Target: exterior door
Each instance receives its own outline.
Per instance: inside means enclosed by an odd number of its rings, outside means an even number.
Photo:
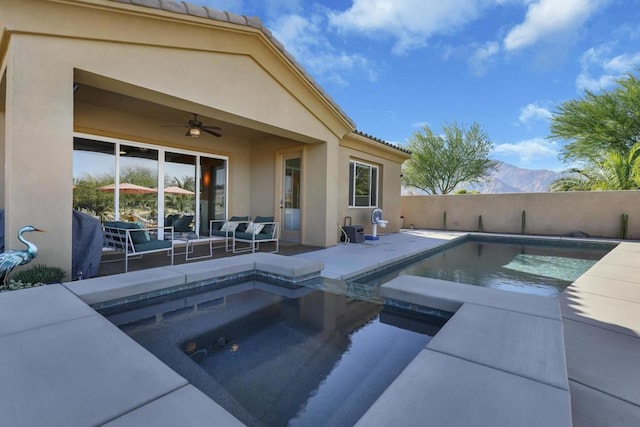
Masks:
[[[282,156],[283,162],[282,166],[283,174],[280,205],[281,215],[281,239],[286,241],[301,242],[301,176],[302,158],[301,153],[290,153]]]

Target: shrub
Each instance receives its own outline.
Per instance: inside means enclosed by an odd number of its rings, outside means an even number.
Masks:
[[[11,279],[8,284],[6,288],[0,288],[0,292],[11,291],[30,288],[34,287],[38,287],[43,285],[45,284],[40,282],[38,283],[25,283]]]
[[[30,284],[38,284],[55,283],[60,282],[65,279],[66,273],[63,269],[56,267],[41,264],[37,264],[34,266],[16,273],[12,276],[12,281],[17,283],[21,281],[24,287],[32,287],[30,286],[24,286]]]

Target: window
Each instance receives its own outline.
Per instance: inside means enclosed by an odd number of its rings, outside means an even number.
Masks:
[[[192,217],[192,221],[181,231],[192,231],[207,235],[209,230],[209,220],[226,218],[226,201],[227,159],[190,151],[158,147],[118,140],[103,141],[79,137],[74,137],[73,180],[73,208],[98,218],[102,221],[119,219],[155,226],[163,219],[166,226],[168,216]],[[163,180],[164,192],[157,192]],[[117,181],[119,185],[119,193],[114,193]]]
[[[355,161],[350,161],[349,184],[349,206],[356,207],[376,207],[378,198],[378,168],[379,167]]]

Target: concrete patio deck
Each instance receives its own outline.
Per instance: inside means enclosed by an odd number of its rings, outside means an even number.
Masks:
[[[562,311],[569,382],[572,398],[573,421],[576,426],[640,426],[640,243],[623,242],[603,258],[563,292],[559,298]]]
[[[639,243],[622,243],[571,286],[559,299],[546,299],[402,275],[383,287],[382,295],[391,299],[456,311],[455,316],[396,380],[362,419],[360,425],[415,425],[431,421],[445,425],[571,425],[571,416],[574,425],[617,426],[640,425],[640,310]],[[0,355],[5,363],[0,366],[0,425],[94,425],[108,422],[118,425],[201,425],[216,419],[216,425],[238,425],[237,420],[117,329],[85,303],[135,294],[136,280],[147,290],[166,280],[167,286],[224,274],[244,267],[303,277],[324,263],[323,277],[348,278],[450,242],[466,234],[407,230],[360,244],[351,244],[294,255],[295,261],[273,255],[249,255],[147,270],[116,276],[0,294]],[[417,285],[422,281],[432,282],[427,287]]]

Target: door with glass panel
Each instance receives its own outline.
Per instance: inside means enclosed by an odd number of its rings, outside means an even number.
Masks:
[[[172,152],[165,152],[164,174],[164,226],[173,226],[176,233],[193,233],[197,231],[196,208],[196,156],[191,154],[187,154]]]
[[[209,230],[209,225],[211,220],[224,220],[227,216],[227,202],[226,198],[227,184],[227,160],[200,156],[200,195],[199,199],[200,215],[200,235],[208,234]]]
[[[280,220],[281,224],[281,239],[286,241],[301,242],[301,192],[302,162],[301,153],[293,153],[282,156],[283,161],[282,168],[283,174],[280,206],[281,216]]]

